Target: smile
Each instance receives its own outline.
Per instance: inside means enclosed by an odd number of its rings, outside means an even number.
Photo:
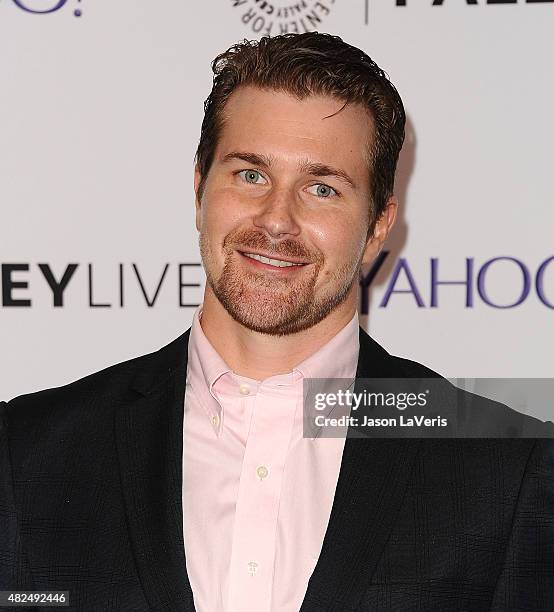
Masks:
[[[300,267],[306,265],[305,263],[298,262],[293,262],[276,258],[272,258],[264,256],[259,254],[243,252],[240,252],[240,254],[254,262],[259,262],[263,267],[284,268]]]

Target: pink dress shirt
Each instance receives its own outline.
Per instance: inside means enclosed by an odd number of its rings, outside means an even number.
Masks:
[[[288,373],[275,375],[260,381],[237,375],[229,368],[204,335],[200,323],[202,305],[194,313],[189,342],[185,402],[183,468],[183,526],[187,569],[197,612],[299,612],[309,580],[319,557],[333,502],[345,442],[344,438],[303,438],[302,378],[355,378],[359,348],[358,314],[326,344]]]

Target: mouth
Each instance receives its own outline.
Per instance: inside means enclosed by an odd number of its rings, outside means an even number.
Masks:
[[[291,272],[310,264],[308,262],[287,258],[279,257],[272,255],[253,252],[238,251],[242,258],[252,265],[260,269],[270,270],[290,273]]]

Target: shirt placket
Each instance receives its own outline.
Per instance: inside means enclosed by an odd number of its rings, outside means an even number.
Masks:
[[[277,522],[284,469],[294,421],[297,398],[291,387],[284,393],[279,393],[274,389],[261,385],[256,394],[240,400],[252,403],[252,419],[247,439],[240,478],[233,532],[229,580],[228,604],[226,612],[270,611],[273,581],[276,543]],[[241,393],[245,392],[247,385],[242,385]]]

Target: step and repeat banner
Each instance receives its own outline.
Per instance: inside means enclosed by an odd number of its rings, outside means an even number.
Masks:
[[[1,0],[0,5],[0,269],[0,399],[67,383],[107,366],[161,347],[188,328],[195,308],[202,300],[204,282],[194,221],[193,162],[206,97],[211,87],[211,59],[239,39],[316,29],[335,34],[364,49],[387,71],[403,98],[408,115],[408,130],[396,181],[401,208],[396,227],[378,262],[362,271],[359,312],[362,325],[392,353],[415,359],[450,377],[552,377],[554,370],[554,204],[553,199],[554,1],[525,0],[163,0]]]

